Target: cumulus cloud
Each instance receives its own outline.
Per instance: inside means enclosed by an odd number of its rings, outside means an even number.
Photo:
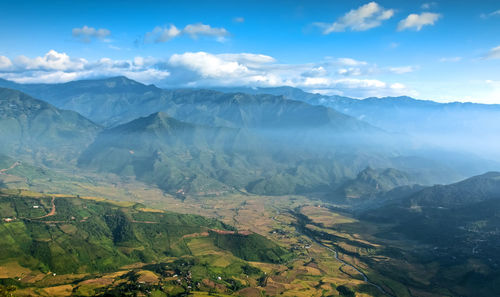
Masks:
[[[323,34],[329,34],[335,32],[343,32],[347,30],[358,31],[365,31],[380,26],[382,22],[391,18],[394,14],[394,9],[385,9],[376,2],[371,2],[350,11],[332,23],[321,23],[319,22],[314,24],[322,29]]]
[[[199,52],[195,53],[190,52],[182,54],[175,54],[170,57],[169,64],[175,67],[180,67],[188,69],[198,73],[205,78],[214,78],[238,76],[244,75],[249,72],[248,68],[242,64],[238,63],[237,61],[224,59],[222,57],[204,52]]]
[[[0,71],[2,70],[6,70],[11,69],[11,68],[13,65],[11,61],[8,57],[2,56],[0,56]]]
[[[81,42],[89,43],[92,39],[97,38],[103,40],[112,33],[109,30],[104,28],[98,29],[92,28],[94,27],[89,27],[86,25],[81,28],[73,28],[72,30],[72,34],[75,38],[79,38]]]
[[[229,32],[224,28],[214,28],[209,25],[201,24],[203,23],[199,23],[197,24],[190,24],[186,26],[183,30],[183,33],[188,35],[192,37],[191,38],[195,39],[199,37],[200,36],[209,36],[216,37],[219,41],[229,35]]]
[[[434,25],[437,20],[441,17],[441,15],[436,13],[424,12],[425,13],[417,14],[412,14],[408,15],[405,19],[401,20],[398,25],[398,31],[402,31],[408,29],[413,29],[417,31],[421,30],[423,26],[430,25]]]
[[[327,75],[328,73],[328,71],[322,66],[318,66],[320,67],[314,67],[311,69],[306,71],[301,74],[304,77],[323,77]]]
[[[22,56],[12,59],[0,55],[0,77],[22,83],[57,83],[80,79],[95,78],[122,75],[144,83],[154,83],[162,87],[172,87],[257,86],[264,87],[285,85],[328,94],[338,94],[355,97],[382,96],[413,94],[410,89],[398,82],[386,82],[369,76],[374,73],[367,70],[376,67],[370,63],[349,58],[329,58],[315,63],[295,64],[280,64],[273,57],[261,54],[239,53],[214,54],[206,52],[189,52],[172,55],[164,60],[150,57],[136,57],[126,60],[116,60],[105,57],[91,62],[81,58],[73,58],[64,53],[52,50],[43,56],[32,58]],[[386,68],[378,68],[379,72],[391,72]],[[343,69],[347,69],[348,73],[341,73]]]
[[[170,27],[162,27],[158,26],[154,28],[152,32],[150,32],[146,33],[145,38],[148,41],[153,41],[157,43],[164,42],[168,41],[180,35],[181,32],[176,26],[172,25],[168,26]]]
[[[18,70],[31,70],[56,71],[60,70],[65,71],[74,71],[83,70],[88,61],[82,58],[71,58],[65,53],[60,53],[54,50],[51,50],[41,57],[29,58],[25,56],[19,56],[14,59],[14,68]]]
[[[13,59],[0,56],[0,77],[22,83],[57,83],[80,79],[110,76],[125,75],[131,78],[147,83],[157,82],[159,79],[163,79],[170,75],[169,71],[155,66],[157,59],[138,57],[132,60],[114,60],[107,58],[102,58],[96,61],[90,62],[82,58],[73,58],[65,53],[61,53],[54,50],[49,50],[45,55],[33,58],[23,56],[19,56]],[[2,67],[2,60],[7,67]]]
[[[189,24],[185,26],[182,30],[178,29],[175,25],[171,25],[163,27],[157,26],[152,31],[145,34],[145,41],[150,42],[161,43],[166,42],[176,37],[183,35],[187,35],[194,39],[196,39],[202,36],[213,37],[220,41],[224,41],[226,37],[230,35],[228,31],[224,28],[215,28],[205,24],[199,23],[195,24]]]
[[[483,56],[483,59],[500,59],[500,46],[499,46],[492,48],[490,51]]]

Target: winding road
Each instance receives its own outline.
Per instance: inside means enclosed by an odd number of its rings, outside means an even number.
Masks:
[[[8,172],[6,171],[13,169],[21,164],[21,162],[17,161],[13,163],[9,168],[1,169],[0,170],[0,174],[7,174],[4,172]]]
[[[315,238],[311,236],[309,236],[304,233],[296,228],[297,231],[303,235],[309,238],[319,245],[326,249],[334,254],[334,258],[339,262],[346,266],[350,267],[357,272],[363,277],[364,282],[378,289],[378,291],[385,295],[390,296],[395,296],[385,290],[380,286],[370,281],[367,275],[353,265],[343,260],[338,257],[338,252],[335,250],[327,246]],[[281,221],[276,218],[274,215],[271,219],[279,223],[287,225],[286,224],[286,223]],[[280,212],[277,208],[273,206],[276,210],[279,215]]]

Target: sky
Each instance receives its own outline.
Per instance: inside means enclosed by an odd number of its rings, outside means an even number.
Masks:
[[[248,86],[255,87],[294,86],[311,92],[360,98],[404,95],[441,102],[462,101],[500,104],[500,1],[340,1],[336,0],[280,1],[242,1],[44,1],[0,0],[0,78],[23,83],[59,83],[73,80],[98,78],[122,75],[141,82],[167,88]]]

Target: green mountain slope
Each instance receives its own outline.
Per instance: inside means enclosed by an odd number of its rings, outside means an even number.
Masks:
[[[105,171],[127,176],[135,176],[141,180],[156,184],[164,190],[181,195],[185,193],[215,193],[229,190],[231,186],[244,187],[247,180],[252,178],[256,175],[250,170],[263,162],[254,156],[253,152],[258,152],[258,147],[250,133],[238,129],[205,127],[178,121],[162,113],[156,113],[103,132],[96,140],[82,155],[79,160],[79,165],[88,168],[95,168],[101,171]]]
[[[387,162],[387,158],[364,155],[338,153],[333,149],[319,153],[316,149],[304,149],[289,143],[260,134],[248,129],[211,127],[182,122],[172,118],[163,113],[155,113],[147,117],[141,118],[105,131],[98,136],[96,140],[81,156],[78,163],[81,167],[128,176],[134,176],[143,181],[155,184],[167,192],[181,196],[188,194],[219,194],[226,191],[244,189],[254,193],[276,195],[331,190],[346,176],[353,176],[355,172],[371,163],[377,165]]]
[[[415,184],[415,179],[407,173],[391,168],[375,170],[369,167],[359,173],[355,179],[348,181],[340,187],[337,191],[341,196],[350,199],[355,199],[359,198],[364,199],[374,198],[378,194],[389,191],[397,187]]]
[[[49,104],[31,97],[18,91],[0,88],[0,152],[14,156],[19,155],[28,156],[36,160],[40,160],[46,163],[61,161],[67,162],[75,158],[94,138],[101,129],[100,127],[77,113],[72,111],[60,110]]]
[[[21,265],[33,270],[50,271],[57,273],[109,272],[125,265],[140,262],[160,261],[168,257],[176,257],[192,254],[186,242],[195,237],[205,238],[213,242],[218,241],[218,236],[209,234],[224,233],[225,243],[234,241],[238,244],[217,244],[220,248],[232,252],[236,256],[256,261],[273,262],[280,262],[287,257],[288,252],[263,237],[249,233],[242,234],[234,232],[232,228],[216,220],[193,215],[185,215],[167,212],[150,212],[141,210],[140,205],[62,196],[52,197],[14,190],[2,190],[0,194],[0,216],[2,220],[0,224],[0,233],[3,239],[0,243],[0,263],[16,261]],[[240,250],[252,251],[243,255]]]

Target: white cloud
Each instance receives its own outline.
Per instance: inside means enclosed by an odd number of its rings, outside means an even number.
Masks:
[[[418,94],[417,92],[409,89],[403,84],[399,83],[394,83],[390,84],[376,79],[356,79],[350,78],[338,79],[326,78],[308,78],[301,84],[296,86],[322,94],[332,94],[348,96],[358,98],[374,97],[395,96],[407,95],[414,96]]]
[[[320,77],[328,75],[328,71],[322,66],[318,66],[320,67],[314,67],[311,69],[306,71],[301,74],[304,77]]]
[[[351,67],[349,68],[342,68],[338,69],[337,73],[344,76],[359,76],[363,74],[363,72],[361,68]]]
[[[65,53],[60,53],[54,50],[51,50],[43,56],[32,58],[21,56],[14,58],[6,69],[0,66],[0,77],[22,83],[58,83],[79,79],[123,75],[148,83],[156,82],[160,79],[164,79],[171,74],[168,70],[155,67],[156,60],[150,58],[136,57],[133,61],[123,60],[114,60],[107,58],[102,58],[94,62],[90,62],[82,58],[71,58]],[[6,60],[0,56],[0,61]]]
[[[500,46],[498,46],[496,47],[491,49],[488,53],[483,56],[484,59],[500,59]]]
[[[172,24],[167,27],[163,27],[157,26],[152,31],[145,34],[145,41],[150,42],[161,43],[166,42],[176,37],[183,35],[187,35],[194,39],[201,37],[199,36],[215,37],[219,41],[224,41],[226,37],[230,35],[228,31],[224,28],[215,28],[205,24],[200,23],[196,24],[188,24],[181,30]]]
[[[457,56],[455,57],[444,57],[438,60],[441,62],[458,62],[462,60],[464,58]]]
[[[175,26],[173,25],[168,26],[170,27],[162,27],[158,26],[154,28],[152,32],[149,32],[145,34],[145,40],[149,41],[153,41],[157,43],[161,42],[165,42],[170,40],[180,35],[181,31]]]
[[[10,70],[13,65],[11,61],[8,57],[2,56],[0,56],[0,71],[3,70]]]
[[[403,74],[413,72],[415,71],[417,67],[413,66],[401,66],[399,67],[389,67],[389,71],[396,74]]]
[[[110,35],[112,33],[107,29],[102,28],[100,29],[96,29],[92,27],[89,27],[85,25],[81,28],[73,28],[72,31],[72,35],[77,38],[78,38],[83,42],[87,43],[91,41],[93,38],[97,38],[102,40],[106,37]]]
[[[259,67],[264,64],[267,64],[276,62],[276,60],[272,57],[267,55],[259,54],[241,53],[237,53],[239,54],[219,54],[218,56],[225,60],[234,61],[245,65],[251,68],[254,67]]]
[[[329,58],[316,63],[296,64],[279,64],[273,57],[261,54],[242,53],[213,54],[205,52],[189,52],[173,55],[165,59],[138,56],[128,60],[115,60],[108,58],[103,58],[90,62],[81,58],[73,58],[64,53],[52,50],[43,56],[32,58],[22,56],[12,59],[0,56],[0,62],[7,67],[0,68],[0,77],[22,83],[57,83],[80,79],[105,77],[123,75],[144,83],[154,83],[163,87],[201,87],[224,86],[291,86],[324,93],[345,95],[354,97],[383,96],[413,94],[411,90],[398,82],[385,82],[372,77],[376,73],[370,70],[374,66],[367,62],[348,58]],[[385,68],[377,68],[381,72],[390,72]],[[349,73],[340,73],[346,68]],[[358,76],[356,78],[348,77],[354,75]]]
[[[394,14],[394,9],[385,9],[375,2],[371,2],[350,11],[338,19],[333,23],[317,23],[313,24],[323,29],[323,34],[329,34],[333,32],[343,32],[347,30],[358,31],[365,31],[380,26],[382,22],[391,18]]]
[[[32,59],[25,56],[19,56],[14,59],[14,67],[23,70],[37,70],[52,71],[56,70],[69,71],[74,71],[83,70],[87,64],[87,60],[80,58],[71,58],[65,53],[60,53],[54,50],[51,50],[42,57],[37,57]]]
[[[233,17],[233,22],[237,23],[241,23],[245,22],[245,19],[242,17],[235,17],[234,19]]]
[[[192,53],[192,52],[181,54],[175,54],[170,57],[169,64],[175,67],[183,67],[198,73],[203,77],[208,78],[215,78],[236,76],[243,75],[249,71],[247,67],[241,64],[236,61],[226,60],[219,56],[218,56],[203,52]]]
[[[350,58],[338,58],[337,61],[340,64],[346,66],[363,66],[368,64],[368,63],[364,61],[360,61]]]
[[[401,20],[398,25],[398,31],[402,31],[408,29],[413,29],[417,31],[421,30],[423,26],[430,25],[434,25],[435,23],[441,16],[440,14],[435,13],[423,12],[425,13],[417,14],[412,14],[408,15],[405,19]]]
[[[194,39],[198,38],[200,36],[211,36],[219,38],[223,38],[229,35],[229,32],[224,28],[214,28],[209,25],[201,24],[203,23],[199,23],[197,24],[190,24],[186,26],[183,30],[183,33],[189,35]]]

